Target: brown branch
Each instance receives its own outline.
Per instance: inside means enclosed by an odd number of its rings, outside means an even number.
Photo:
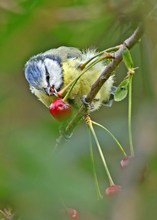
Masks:
[[[139,41],[142,35],[143,31],[142,27],[140,26],[139,26],[130,37],[125,40],[119,50],[117,50],[114,54],[114,58],[105,68],[96,81],[92,86],[90,92],[87,94],[86,101],[90,103],[94,98],[103,85],[111,75],[112,73],[116,68],[122,60],[122,55],[123,51],[126,47],[130,49],[131,48]],[[83,116],[87,111],[86,107],[83,105],[81,105],[81,106],[77,113],[69,123],[66,127],[64,131],[64,134],[62,133],[58,140],[59,140],[59,143],[63,138],[70,136],[77,124],[79,123]]]

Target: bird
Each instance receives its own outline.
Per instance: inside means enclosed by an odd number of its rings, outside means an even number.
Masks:
[[[74,47],[60,46],[60,47],[52,49],[46,51],[33,56],[27,61],[25,65],[24,72],[25,77],[28,82],[31,91],[47,108],[58,96],[59,92],[62,91],[70,85],[83,71],[81,67],[84,63],[88,62],[91,59],[95,60],[97,58],[93,58],[99,53],[95,49],[91,49],[81,50]],[[70,93],[67,100],[70,104],[78,108],[82,102],[83,98],[88,94],[91,89],[92,84],[96,81],[99,76],[106,66],[105,61],[100,61],[84,73],[77,82]],[[103,105],[109,105],[110,107],[113,98],[112,97],[115,89],[113,85],[115,76],[111,75],[104,84],[96,95],[92,102],[89,106],[89,111],[94,111],[99,109]]]

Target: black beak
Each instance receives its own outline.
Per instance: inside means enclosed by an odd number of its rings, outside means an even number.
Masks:
[[[54,89],[50,86],[46,88],[45,87],[45,91],[48,96],[50,96],[54,94]]]
[[[52,96],[53,95],[57,96],[57,92],[55,88],[51,86],[50,86],[46,88],[45,87],[45,91],[48,96]]]

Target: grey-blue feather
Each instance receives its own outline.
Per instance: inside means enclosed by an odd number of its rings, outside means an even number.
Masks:
[[[33,61],[30,61],[26,64],[25,69],[25,77],[29,83],[29,84],[33,86],[37,86],[41,79],[41,69],[37,64],[36,62],[32,60]]]

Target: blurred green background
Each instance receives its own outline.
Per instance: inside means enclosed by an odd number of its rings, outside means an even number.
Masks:
[[[60,0],[56,1],[46,0],[0,0],[0,106],[0,119],[1,127],[0,138],[0,210],[11,209],[15,215],[14,219],[40,220],[61,219],[70,219],[65,211],[67,207],[77,208],[81,220],[122,219],[131,220],[138,219],[155,219],[157,214],[156,204],[157,200],[157,165],[156,134],[157,130],[156,123],[156,107],[157,89],[156,85],[157,65],[156,41],[157,37],[157,5],[156,0],[135,1],[123,0],[89,0]],[[28,85],[24,77],[24,64],[32,55],[63,45],[76,47],[83,49],[95,47],[101,50],[120,44],[133,32],[137,25],[142,22],[144,26],[144,35],[141,41],[130,50],[136,67],[139,67],[136,72],[133,83],[133,136],[137,156],[134,164],[125,171],[121,170],[119,164],[122,156],[117,147],[109,135],[100,129],[96,129],[104,153],[116,183],[121,185],[124,189],[117,198],[109,199],[105,196],[105,190],[108,185],[108,180],[96,148],[93,142],[97,174],[104,200],[97,199],[89,151],[88,131],[83,122],[75,130],[71,139],[59,147],[58,151],[54,155],[53,150],[60,126],[52,117],[44,106],[30,93]],[[110,108],[102,108],[93,114],[93,118],[111,130],[129,153],[127,125],[127,99],[122,102],[116,103]],[[116,85],[121,81],[127,72],[123,64],[116,69]]]

